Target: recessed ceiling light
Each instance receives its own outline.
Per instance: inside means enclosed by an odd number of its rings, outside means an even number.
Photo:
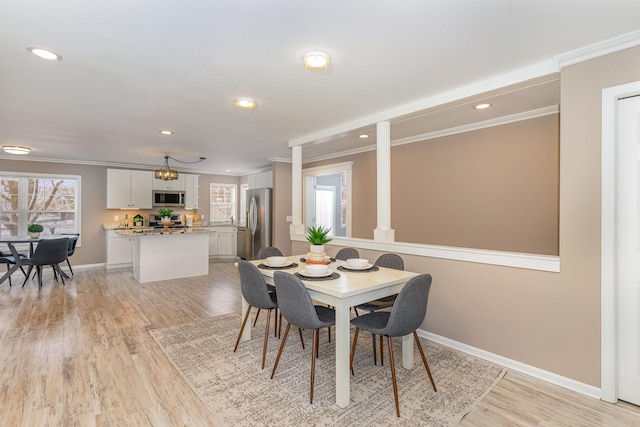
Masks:
[[[25,155],[29,153],[30,153],[31,149],[29,147],[19,146],[2,146],[3,151],[4,151],[11,154],[21,155]]]
[[[241,97],[243,98],[237,98],[235,101],[235,106],[242,109],[254,109],[257,105],[255,100],[251,98]]]
[[[226,169],[225,172],[231,172],[231,169]]]
[[[173,133],[173,131],[169,130],[160,130],[159,133],[165,135],[172,135]]]
[[[28,47],[27,50],[33,54],[41,58],[53,61],[61,61],[62,57],[54,52],[46,49],[33,47]]]
[[[325,53],[320,51],[313,51],[305,54],[302,62],[305,68],[313,70],[326,69],[330,66],[330,60],[329,56]]]
[[[365,139],[369,137],[370,136],[366,134],[362,134],[358,136],[358,138],[363,139]]]
[[[489,103],[482,103],[477,105],[473,108],[478,109],[486,109],[491,107],[493,105]]]

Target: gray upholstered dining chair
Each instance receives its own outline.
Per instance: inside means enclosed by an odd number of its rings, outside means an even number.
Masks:
[[[262,248],[258,251],[258,259],[265,259],[272,256],[283,256],[282,252],[278,248],[271,246],[266,247]],[[270,293],[275,293],[275,287],[269,284],[266,285]],[[253,325],[255,326],[257,322],[260,313],[260,309],[258,308]]]
[[[234,348],[234,352],[236,352],[243,332],[250,314],[252,307],[268,310],[267,318],[265,328],[261,369],[264,369],[268,339],[271,314],[271,310],[276,310],[274,334],[278,327],[278,321],[277,314],[278,304],[276,294],[268,292],[267,285],[262,274],[254,264],[241,259],[238,263],[241,285],[241,291],[243,296],[249,305],[245,314]],[[304,345],[301,329],[299,333],[303,349]]]
[[[358,258],[359,258],[359,252],[354,248],[341,248],[337,253],[334,259],[346,261],[347,259]]]
[[[268,247],[261,248],[258,253],[258,259],[266,259],[267,257],[276,256],[283,256],[283,254],[278,248],[271,246],[266,246]]]
[[[429,293],[432,281],[431,274],[422,274],[411,279],[399,293],[391,312],[383,311],[376,311],[352,319],[351,323],[356,327],[352,347],[350,360],[352,373],[354,373],[353,363],[359,331],[364,330],[387,338],[396,410],[396,415],[400,418],[399,402],[392,342],[391,338],[413,334],[415,341],[420,353],[426,370],[434,390],[437,391],[435,384],[420,341],[416,332],[424,320],[426,313]]]
[[[391,307],[396,300],[397,294],[396,294],[385,297],[364,303],[354,307],[355,314],[359,317],[358,309],[365,310],[370,312]],[[399,255],[392,253],[385,253],[378,257],[374,264],[375,266],[400,270],[404,270],[404,261]],[[380,337],[380,357],[381,365],[384,365],[384,341],[382,337]],[[376,340],[374,334],[372,337],[374,364],[377,364]]]
[[[277,309],[278,305],[275,293],[270,293],[262,275],[256,266],[245,260],[241,260],[237,263],[240,275],[241,289],[242,294],[248,305],[234,348],[234,352],[236,352],[244,329],[252,308],[264,309],[268,310],[265,329],[261,369],[264,369],[269,331],[269,327],[272,310]],[[277,329],[278,320],[276,315],[274,331]]]
[[[42,282],[43,266],[50,265],[53,270],[55,280],[59,274],[64,286],[66,285],[64,280],[65,274],[60,268],[59,264],[66,260],[68,251],[68,243],[69,239],[65,237],[56,239],[44,239],[39,241],[33,254],[30,258],[22,260],[21,263],[24,266],[29,266],[23,286],[25,285],[33,268],[36,267],[36,274],[38,278],[38,286],[42,288]]]
[[[277,270],[274,274],[274,280],[277,291],[281,313],[288,322],[274,365],[271,375],[271,379],[274,377],[288,334],[291,325],[304,329],[313,330],[310,387],[310,403],[313,403],[315,372],[315,363],[318,351],[319,341],[319,329],[335,325],[335,311],[326,307],[314,305],[308,291],[300,279],[293,275]]]

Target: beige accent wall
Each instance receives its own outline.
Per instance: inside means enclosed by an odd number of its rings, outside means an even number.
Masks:
[[[561,75],[559,235],[560,273],[553,273],[405,255],[406,269],[432,274],[433,282],[427,315],[423,328],[434,333],[592,386],[600,387],[601,363],[600,263],[601,251],[600,225],[601,217],[601,107],[603,89],[640,80],[640,46],[563,68]],[[295,241],[293,251],[307,251],[304,243]],[[380,253],[361,251],[364,257],[375,259]],[[330,247],[327,252],[334,254],[338,248]]]
[[[542,117],[395,147],[391,150],[391,225],[395,232],[395,241],[551,255],[558,255],[559,129],[559,115],[551,115]]]
[[[273,229],[272,236],[272,245],[280,249],[286,255],[291,255],[290,227],[291,223],[286,221],[287,216],[292,216],[292,174],[291,163],[273,162],[273,205],[272,210],[273,218],[272,225]]]
[[[391,223],[397,242],[404,242],[550,255],[558,255],[559,163],[559,116],[556,114],[425,141],[391,147]],[[353,216],[352,237],[371,239],[376,225],[376,152],[369,152],[304,165],[305,168],[353,160],[352,188],[353,198]]]

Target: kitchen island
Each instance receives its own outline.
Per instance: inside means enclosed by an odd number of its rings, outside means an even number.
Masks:
[[[164,233],[160,231],[138,231],[120,230],[116,233],[125,236],[130,236],[134,238],[133,253],[133,268],[134,278],[141,283],[204,275],[208,275],[209,261],[209,233],[208,229],[190,228],[177,231],[170,230]]]

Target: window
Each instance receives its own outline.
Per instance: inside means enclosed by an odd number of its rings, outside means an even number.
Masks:
[[[230,184],[210,183],[210,222],[226,222],[231,221],[232,218],[235,218],[237,209],[236,198],[237,186],[234,184]]]
[[[37,223],[43,226],[43,234],[78,233],[80,229],[80,176],[48,175],[26,175],[15,173],[0,173],[0,236],[5,237],[11,236],[26,235],[28,225]]]

